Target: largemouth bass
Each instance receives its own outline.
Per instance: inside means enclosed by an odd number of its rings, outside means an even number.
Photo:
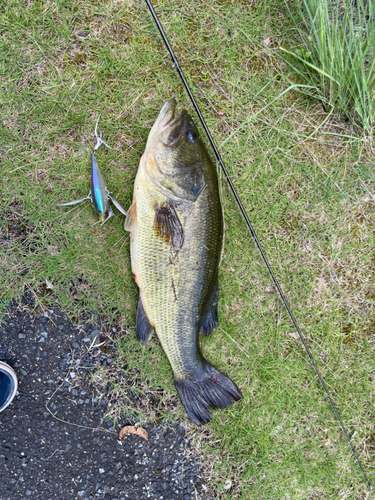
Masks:
[[[133,200],[125,222],[125,229],[130,231],[132,273],[140,291],[136,320],[136,335],[138,340],[145,344],[156,333],[169,360],[174,374],[174,383],[182,403],[190,419],[199,426],[212,420],[210,409],[226,408],[243,396],[234,382],[208,363],[201,354],[199,344],[199,333],[209,336],[218,326],[218,271],[221,254],[223,234],[223,223],[216,170],[199,136],[198,130],[186,110],[175,116],[176,103],[173,98],[164,105],[149,134],[145,151],[141,159],[134,186]]]

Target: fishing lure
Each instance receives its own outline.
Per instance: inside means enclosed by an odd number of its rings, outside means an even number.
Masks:
[[[95,157],[95,153],[101,145],[103,145],[110,149],[112,149],[102,138],[102,130],[98,136],[97,129],[99,119],[98,117],[95,128],[95,136],[97,141],[95,146],[91,155],[91,189],[88,195],[84,198],[61,204],[57,206],[69,206],[79,204],[86,200],[90,200],[95,212],[98,216],[99,220],[93,225],[95,225],[101,222],[101,226],[109,219],[115,215],[110,205],[110,201],[123,215],[127,216],[127,212],[121,205],[112,195],[108,189]]]

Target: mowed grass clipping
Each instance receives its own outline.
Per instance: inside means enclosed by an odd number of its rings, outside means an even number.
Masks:
[[[170,367],[156,338],[144,348],[133,339],[138,289],[132,280],[129,255],[129,238],[121,216],[93,229],[96,218],[89,202],[73,208],[56,205],[86,196],[90,188],[90,153],[94,145],[93,129],[99,115],[105,139],[114,150],[100,149],[96,156],[111,192],[126,209],[130,205],[135,174],[150,129],[164,101],[174,96],[182,105],[191,107],[143,2],[81,2],[6,2],[0,14],[1,127],[0,284],[2,308],[26,289],[33,289],[41,306],[59,302],[70,316],[84,321],[99,314],[121,323],[128,333],[120,340],[121,361],[127,364],[130,375],[142,380],[146,392],[161,395],[157,418],[170,421],[178,416],[191,434],[204,463],[204,485],[210,497],[232,499],[363,499],[371,497],[315,374],[293,328],[222,175],[220,181],[225,217],[225,251],[220,271],[220,328],[201,344],[206,358],[238,383],[244,395],[243,401],[214,414],[213,422],[198,431],[189,422],[175,394]],[[293,89],[285,94],[284,72],[289,71],[264,46],[275,49],[285,42],[288,20],[274,4],[220,1],[158,3],[157,10],[218,146],[261,108],[268,107],[234,134],[221,149],[225,163],[267,255],[299,323],[370,479],[374,480],[375,430],[374,426],[375,340],[374,159],[371,143],[363,143],[339,116],[329,115],[309,96]],[[45,279],[54,284],[52,292],[45,293]]]

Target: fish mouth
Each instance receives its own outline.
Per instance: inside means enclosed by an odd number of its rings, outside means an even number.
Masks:
[[[182,109],[180,113],[176,116],[176,108],[177,104],[175,99],[169,99],[164,105],[160,112],[156,122],[158,132],[157,133],[158,139],[166,145],[171,146],[175,144],[179,139],[182,127],[188,114],[186,110]]]
[[[154,124],[155,128],[160,129],[158,130],[162,129],[168,125],[174,118],[177,104],[176,100],[173,98],[167,101],[163,106]]]
[[[145,150],[144,158],[151,152],[158,142],[159,142],[168,147],[175,145],[182,136],[181,131],[185,122],[190,117],[184,108],[176,117],[176,110],[177,104],[176,100],[173,98],[167,101],[163,106],[153,126],[150,131]]]

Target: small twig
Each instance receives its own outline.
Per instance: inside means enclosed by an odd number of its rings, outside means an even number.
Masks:
[[[74,208],[70,210],[67,212],[65,212],[58,216],[53,218],[49,219],[51,221],[64,217],[70,213],[76,210],[77,207],[74,207]],[[84,205],[84,207],[79,213],[79,214],[86,208]]]
[[[25,164],[27,165],[23,165],[14,169],[8,172],[11,173],[12,173],[20,169],[28,167],[26,168],[29,168],[29,164]]]
[[[15,485],[16,486],[20,480],[23,475],[23,474],[22,472],[18,479]]]
[[[98,344],[94,345],[92,343],[87,352],[89,352],[92,348],[94,348],[92,349],[97,348],[105,344],[106,344],[105,340],[104,342],[102,342]],[[93,343],[95,340],[94,338],[94,340]]]
[[[43,306],[39,300],[38,296],[37,295],[33,289],[26,283],[26,287],[30,290],[33,295],[35,296],[36,302],[38,302],[38,305],[43,309],[44,313],[48,310]],[[48,319],[53,323],[56,328],[57,326],[56,324],[49,315],[47,315]]]
[[[60,452],[64,452],[67,450],[56,450],[47,458],[40,458],[45,461],[46,461],[53,457],[55,453]]]

